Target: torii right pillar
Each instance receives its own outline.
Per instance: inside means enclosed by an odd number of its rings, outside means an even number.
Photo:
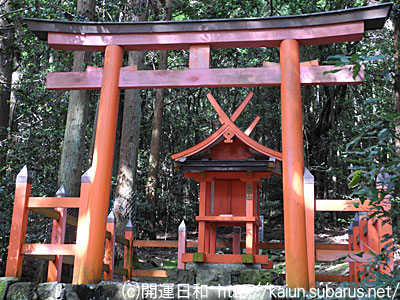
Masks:
[[[304,168],[302,118],[301,84],[300,79],[300,69],[299,42],[296,40],[283,40],[280,45],[281,81],[281,115],[282,137],[283,179],[284,213],[285,250],[286,272],[286,283],[289,288],[301,288],[310,289],[309,282],[307,251],[305,211],[303,178]]]

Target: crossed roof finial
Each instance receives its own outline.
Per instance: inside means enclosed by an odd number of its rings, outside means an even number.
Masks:
[[[177,160],[189,157],[198,153],[217,142],[222,136],[225,138],[224,143],[233,143],[233,138],[235,136],[248,146],[253,149],[267,156],[274,157],[279,160],[282,160],[282,154],[274,150],[265,147],[249,137],[250,134],[257,124],[260,119],[258,115],[244,132],[237,127],[234,123],[240,115],[249,102],[253,95],[250,91],[249,93],[230,118],[223,110],[211,93],[207,93],[207,97],[218,114],[219,116],[219,120],[222,125],[212,134],[204,140],[196,145],[183,151],[172,155],[172,159]]]

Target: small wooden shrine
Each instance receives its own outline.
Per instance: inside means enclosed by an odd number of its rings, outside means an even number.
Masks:
[[[183,254],[183,262],[234,263],[250,263],[261,264],[265,269],[272,266],[266,255],[259,255],[260,201],[260,179],[269,178],[272,172],[281,176],[281,166],[282,154],[266,147],[248,137],[260,119],[258,115],[244,133],[234,123],[250,100],[253,94],[251,91],[229,119],[212,95],[208,92],[207,97],[217,112],[221,123],[221,127],[200,143],[179,153],[172,155],[177,167],[184,172],[185,178],[192,178],[200,183],[199,214],[196,218],[198,225],[198,252],[194,254]],[[245,227],[245,254],[240,254],[240,234],[233,234],[233,254],[216,254],[216,229],[219,226]]]

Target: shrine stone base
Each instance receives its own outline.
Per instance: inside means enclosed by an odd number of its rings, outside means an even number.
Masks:
[[[118,282],[102,282],[98,284],[75,285],[51,282],[38,284],[27,282],[20,282],[14,278],[6,277],[0,278],[0,300],[68,300],[93,299],[138,300],[187,299],[191,300],[200,299],[224,300],[255,299],[266,300],[271,299],[271,291],[278,288],[284,288],[279,284],[284,283],[275,272],[268,270],[246,268],[239,271],[234,269],[224,268],[219,264],[218,269],[205,269],[197,266],[197,270],[171,270],[168,277],[156,283],[150,278],[144,278],[140,281]]]

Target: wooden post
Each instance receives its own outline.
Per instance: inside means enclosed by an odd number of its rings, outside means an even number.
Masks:
[[[130,220],[129,220],[125,228],[125,240],[126,238],[129,242],[129,246],[124,245],[124,268],[127,269],[127,276],[123,276],[123,281],[127,281],[131,279],[132,272],[133,266],[133,238],[134,240],[133,226]]]
[[[309,288],[307,249],[306,229],[304,199],[304,187],[303,178],[304,168],[302,122],[302,109],[301,96],[300,73],[299,42],[295,40],[283,40],[280,45],[281,81],[281,110],[282,144],[283,172],[284,214],[285,249],[286,271],[286,283],[289,288]]]
[[[186,226],[184,220],[182,220],[182,221],[178,228],[178,257],[177,268],[180,269],[185,269],[185,263],[182,262],[182,256],[186,251]]]
[[[28,216],[28,203],[31,190],[31,178],[28,172],[27,166],[24,166],[17,176],[16,181],[12,221],[10,233],[10,237],[5,276],[21,278],[23,256],[21,253],[22,246],[25,240]]]
[[[249,217],[253,217],[254,215],[254,198],[255,196],[253,192],[254,191],[253,187],[254,183],[250,181],[246,183],[246,216]],[[246,254],[254,254],[254,240],[255,236],[254,223],[252,222],[246,222],[246,238],[245,242],[246,246]]]
[[[58,212],[60,217],[58,221],[57,220],[53,220],[51,244],[64,244],[67,216],[67,208],[54,208]],[[56,255],[56,259],[55,262],[49,261],[48,267],[48,271],[47,282],[61,282],[62,269],[63,259],[63,255]],[[58,190],[55,196],[60,198],[65,197],[66,193],[63,184]]]
[[[353,223],[352,221],[353,227],[353,250],[356,251],[360,251],[360,242],[361,244],[360,238],[360,234],[359,217],[358,213],[356,213],[353,219]],[[354,282],[359,282],[360,280],[360,263],[354,263]]]
[[[232,253],[235,254],[241,254],[240,241],[241,243],[241,227],[239,226],[234,226],[233,229]]]
[[[308,268],[309,284],[309,288],[315,288],[315,246],[314,215],[315,207],[314,184],[314,177],[309,170],[305,167],[303,179],[304,183],[304,199],[305,207],[306,227],[307,249]]]
[[[207,182],[205,181],[201,181],[200,183],[200,187],[199,208],[199,216],[205,216],[206,214],[207,189]],[[206,225],[205,221],[199,221],[198,224],[198,253],[203,253],[205,252],[205,248],[206,240],[205,242],[206,234]]]
[[[208,45],[192,45],[191,47],[190,45],[189,58],[189,69],[196,69],[209,68],[210,54],[210,46]]]
[[[370,252],[370,248],[368,244],[368,239],[367,235],[368,231],[368,213],[364,211],[362,211],[358,213],[359,219],[359,228],[360,246],[360,250],[365,253],[369,253]],[[367,274],[366,273],[365,265],[368,265],[364,263],[359,265],[360,275],[360,279],[361,279],[365,278]],[[364,231],[365,229],[366,227],[366,231]]]
[[[107,215],[109,203],[109,197],[113,158],[117,120],[118,114],[119,90],[119,75],[122,62],[123,51],[122,47],[115,45],[110,45],[106,47],[105,53],[102,84],[99,103],[99,108],[93,159],[93,180],[90,186],[89,199],[86,216],[89,233],[85,240],[81,240],[83,249],[81,249],[82,257],[80,263],[81,264],[77,280],[77,284],[84,284],[97,283],[101,281]]]
[[[80,201],[79,214],[78,218],[77,233],[75,253],[73,279],[72,284],[79,284],[79,277],[82,259],[83,259],[86,249],[89,232],[89,221],[87,215],[87,211],[88,207],[90,186],[94,176],[94,169],[95,168],[91,167],[83,174],[81,178]]]
[[[113,281],[114,269],[115,247],[115,219],[113,211],[111,211],[107,218],[107,222],[106,229],[110,234],[110,240],[106,239],[105,243],[105,247],[104,264],[108,265],[109,267],[109,271],[103,273],[103,280]]]
[[[349,251],[353,251],[354,247],[353,230],[353,224],[352,222],[349,226],[348,233],[348,249]],[[349,265],[349,274],[350,282],[354,282],[355,281],[354,274],[354,268],[355,266],[353,262],[350,262]]]

